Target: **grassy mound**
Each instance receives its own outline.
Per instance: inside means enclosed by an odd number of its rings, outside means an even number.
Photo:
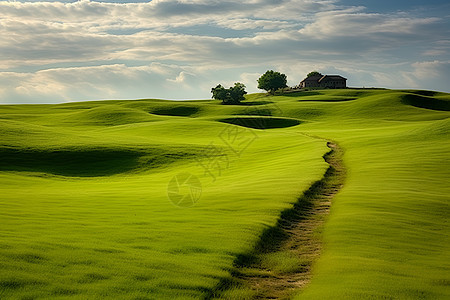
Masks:
[[[116,105],[105,105],[86,109],[79,110],[72,113],[61,114],[60,116],[56,115],[55,117],[64,117],[64,119],[58,122],[69,124],[79,124],[103,126],[114,126],[127,124],[141,122],[149,122],[159,120],[140,110],[126,108]]]

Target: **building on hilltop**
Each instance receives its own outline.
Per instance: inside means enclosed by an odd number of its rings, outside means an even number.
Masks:
[[[315,87],[320,87],[320,79],[324,76],[320,74],[321,75],[314,75],[306,78],[302,81],[301,81],[299,86],[300,88]]]
[[[347,79],[339,75],[325,75],[319,74],[321,75],[314,75],[306,78],[300,82],[299,87],[302,88],[314,87],[321,88],[330,88],[334,89],[341,88],[346,88],[346,81]]]

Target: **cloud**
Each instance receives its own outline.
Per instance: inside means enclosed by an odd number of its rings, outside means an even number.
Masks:
[[[74,100],[124,98],[162,96],[158,89],[170,88],[166,81],[166,77],[174,76],[180,69],[176,66],[165,66],[157,64],[147,66],[131,67],[118,64],[88,67],[48,69],[32,73],[0,72],[0,88],[3,92],[2,99],[6,102],[13,100],[24,103],[35,102],[49,103]]]
[[[437,60],[433,61],[429,61],[417,62],[412,64],[413,72],[402,72],[405,79],[410,85],[411,87],[418,88],[422,88],[427,87],[430,89],[439,90],[447,92],[450,92],[450,87],[448,84],[448,79],[450,75],[450,60],[444,61],[440,61]]]
[[[57,2],[17,2],[1,1],[0,6],[3,16],[9,18],[24,17],[28,19],[53,21],[63,19],[68,22],[84,22],[91,21],[106,17],[116,18],[125,20],[127,16],[131,19],[136,18],[140,21],[157,21],[169,23],[195,18],[197,22],[203,18],[210,20],[221,18],[247,16],[277,19],[298,18],[298,16],[294,17],[294,13],[303,12],[313,12],[325,10],[333,6],[333,1],[291,0],[256,0],[246,1],[232,0],[224,1],[210,0],[206,1],[198,0],[155,0],[143,3],[116,3],[94,2],[83,0],[71,3]]]
[[[348,37],[356,39],[371,39],[380,42],[394,42],[399,38],[402,42],[406,39],[410,40],[412,36],[417,39],[425,37],[430,34],[434,35],[435,25],[441,19],[432,17],[428,18],[420,18],[406,17],[403,13],[391,14],[366,13],[358,12],[349,12],[345,11],[331,11],[317,14],[315,21],[307,25],[299,31],[302,35],[321,40],[343,38]]]
[[[306,0],[254,0],[248,1],[226,0],[156,0],[140,3],[105,3],[82,0],[75,2],[0,2],[0,102],[61,101],[92,99],[157,97],[168,98],[208,98],[211,86],[220,83],[227,85],[240,80],[247,85],[249,91],[256,91],[256,78],[267,69],[276,69],[287,73],[290,84],[296,84],[311,69],[344,74],[355,85],[382,85],[401,86],[406,81],[426,88],[425,83],[434,88],[443,90],[443,83],[437,85],[420,78],[421,70],[426,69],[424,63],[434,60],[444,62],[449,59],[449,28],[447,19],[432,16],[422,17],[410,12],[382,13],[368,13],[361,7],[341,7],[337,1]],[[440,74],[448,74],[445,68]]]
[[[55,103],[69,101],[76,101],[100,99],[126,99],[149,98],[166,98],[167,92],[171,90],[170,99],[198,99],[210,97],[209,91],[212,86],[217,84],[217,80],[213,76],[215,72],[221,71],[224,75],[219,79],[223,81],[226,76],[227,70],[214,69],[153,63],[145,66],[129,67],[123,64],[103,65],[99,66],[60,68],[48,69],[30,73],[10,72],[0,72],[0,103]]]

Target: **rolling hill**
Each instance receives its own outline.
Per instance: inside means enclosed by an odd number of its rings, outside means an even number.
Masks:
[[[165,299],[232,298],[251,299],[265,294],[233,278],[261,241],[270,244],[272,237],[260,238],[277,226],[280,216],[298,203],[312,185],[325,177],[329,164],[322,158],[330,150],[326,143],[331,141],[340,147],[346,175],[343,186],[331,201],[331,210],[312,236],[320,242],[320,254],[307,260],[312,280],[289,295],[297,299],[443,299],[449,297],[450,243],[449,213],[450,95],[431,91],[358,89],[301,92],[276,96],[252,94],[240,105],[222,105],[215,101],[112,100],[48,105],[0,105],[0,299],[35,299],[44,298],[73,299]],[[296,266],[305,264],[305,259],[285,250],[275,255],[271,249],[263,259],[270,276],[300,272]]]

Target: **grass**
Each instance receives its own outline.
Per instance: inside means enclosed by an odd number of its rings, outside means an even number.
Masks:
[[[236,256],[247,251],[263,229],[274,224],[280,210],[289,207],[299,193],[320,176],[326,166],[320,158],[326,147],[323,143],[291,132],[275,129],[271,131],[239,130],[237,144],[229,135],[235,133],[236,126],[210,120],[210,111],[197,118],[174,116],[179,102],[144,100],[140,101],[98,102],[32,106],[1,106],[2,159],[0,163],[1,198],[0,203],[0,298],[119,298],[123,299],[164,298],[199,298],[224,277]],[[198,177],[203,187],[201,197],[192,208],[177,207],[168,198],[168,184],[174,176],[186,171]],[[193,102],[199,112],[203,110],[217,111],[224,115],[240,112],[241,107],[228,107],[208,102]],[[199,163],[208,164],[212,158],[215,163],[209,167],[211,173],[206,173]],[[161,113],[163,105],[170,115],[155,115],[148,112],[155,110]]]
[[[450,243],[448,222],[450,190],[448,160],[449,156],[450,98],[448,94],[425,91],[359,90],[320,90],[269,97],[261,94],[248,95],[247,106],[224,106],[212,101],[175,102],[158,100],[99,101],[53,105],[0,105],[0,298],[20,299],[46,298],[99,299],[106,298],[139,299],[202,298],[221,287],[217,285],[229,277],[234,262],[252,251],[264,231],[275,225],[281,212],[292,207],[298,197],[313,183],[321,178],[328,166],[321,157],[327,152],[326,142],[316,137],[337,141],[345,150],[344,163],[348,171],[345,185],[333,201],[329,217],[322,229],[323,251],[312,271],[312,282],[295,296],[299,299],[432,299],[449,297]],[[202,186],[201,196],[192,208],[177,207],[167,197],[167,187],[172,178],[181,173],[189,173],[199,178]],[[285,271],[295,270],[295,258],[285,253],[269,254],[265,263]],[[227,292],[235,298],[249,299],[254,294],[246,287]]]
[[[265,230],[261,235],[260,239],[255,245],[254,249],[243,258],[235,260],[235,268],[231,273],[234,277],[222,288],[218,288],[210,298],[234,299],[238,291],[244,291],[250,295],[238,298],[261,299],[290,299],[292,294],[308,284],[311,278],[311,267],[319,256],[321,251],[321,231],[329,211],[332,199],[342,187],[345,180],[345,168],[342,161],[343,152],[337,144],[328,141],[329,152],[324,155],[324,160],[330,165],[322,178],[314,183],[306,190],[292,207],[281,212],[280,217],[276,225]]]

